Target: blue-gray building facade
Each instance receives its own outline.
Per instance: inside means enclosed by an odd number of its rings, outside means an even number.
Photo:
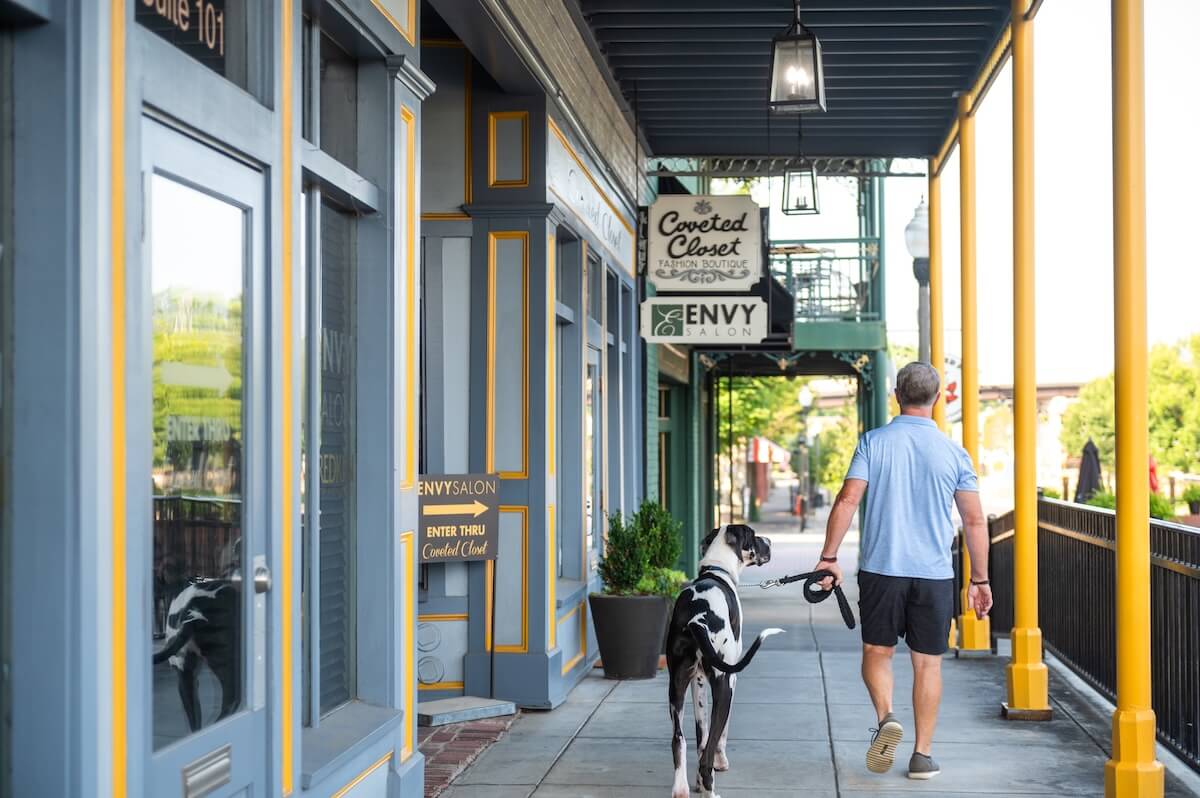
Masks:
[[[559,704],[597,658],[587,608],[609,513],[633,508],[644,496],[644,349],[637,336],[635,260],[639,150],[628,113],[587,48],[570,8],[559,0],[261,0],[0,0],[0,521],[0,796],[420,796],[424,777],[416,726],[418,701],[469,693],[546,709]],[[422,475],[484,472],[500,476],[499,556],[494,563],[421,563],[418,490]]]

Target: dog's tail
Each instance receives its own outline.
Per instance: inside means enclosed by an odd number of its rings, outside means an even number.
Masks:
[[[152,664],[159,664],[166,661],[177,654],[185,647],[191,636],[191,624],[184,624],[164,645],[161,650],[153,654],[152,659]]]
[[[717,670],[727,673],[739,673],[748,666],[765,639],[773,635],[783,633],[784,629],[776,628],[768,628],[759,634],[737,663],[727,663],[715,649],[708,634],[708,630],[699,622],[689,624],[689,630],[696,641],[705,663]]]

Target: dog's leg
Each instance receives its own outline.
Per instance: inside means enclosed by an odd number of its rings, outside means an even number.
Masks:
[[[703,670],[698,667],[691,682],[691,692],[693,704],[697,744],[697,757],[703,752],[707,739],[709,718],[705,710],[706,683]]]
[[[672,798],[688,798],[690,792],[686,774],[686,742],[682,728],[683,718],[683,704],[689,679],[688,669],[676,663],[672,663],[669,676],[669,711],[673,729],[672,748],[674,767],[674,779],[672,793]]]
[[[177,669],[178,677],[178,690],[190,731],[195,732],[201,728],[202,716],[198,693],[198,659],[193,654],[189,653],[184,656],[183,668]]]
[[[701,755],[699,773],[701,798],[719,798],[714,789],[713,767],[718,742],[723,735],[728,720],[732,696],[728,675],[709,673],[709,680],[712,686],[713,704],[711,721],[705,748]]]
[[[717,741],[716,753],[714,759],[714,770],[721,772],[729,770],[730,765],[726,753],[726,745],[729,728],[729,717],[731,717],[732,705],[736,690],[737,674],[731,674],[728,676],[729,682],[729,716],[724,727]]]

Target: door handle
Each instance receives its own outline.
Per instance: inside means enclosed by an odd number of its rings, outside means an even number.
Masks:
[[[254,590],[256,594],[260,594],[265,593],[270,590],[271,584],[271,576],[269,568],[264,565],[257,565],[254,571]]]

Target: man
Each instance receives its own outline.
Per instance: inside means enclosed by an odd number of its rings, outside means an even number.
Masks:
[[[826,590],[843,581],[836,554],[865,494],[867,499],[859,562],[859,602],[863,644],[862,675],[879,719],[866,757],[869,770],[882,774],[891,768],[904,730],[893,713],[892,660],[898,637],[904,637],[911,652],[916,740],[908,771],[909,779],[930,779],[941,771],[930,755],[941,693],[941,656],[946,652],[955,599],[951,547],[955,531],[950,505],[956,504],[964,525],[971,566],[969,604],[982,619],[993,605],[987,577],[988,537],[973,465],[966,451],[943,434],[932,420],[932,409],[941,396],[938,374],[929,364],[913,362],[898,371],[895,392],[901,412],[888,426],[867,432],[859,442],[845,480],[831,510],[821,559],[816,568],[831,571],[834,578],[825,580]]]

